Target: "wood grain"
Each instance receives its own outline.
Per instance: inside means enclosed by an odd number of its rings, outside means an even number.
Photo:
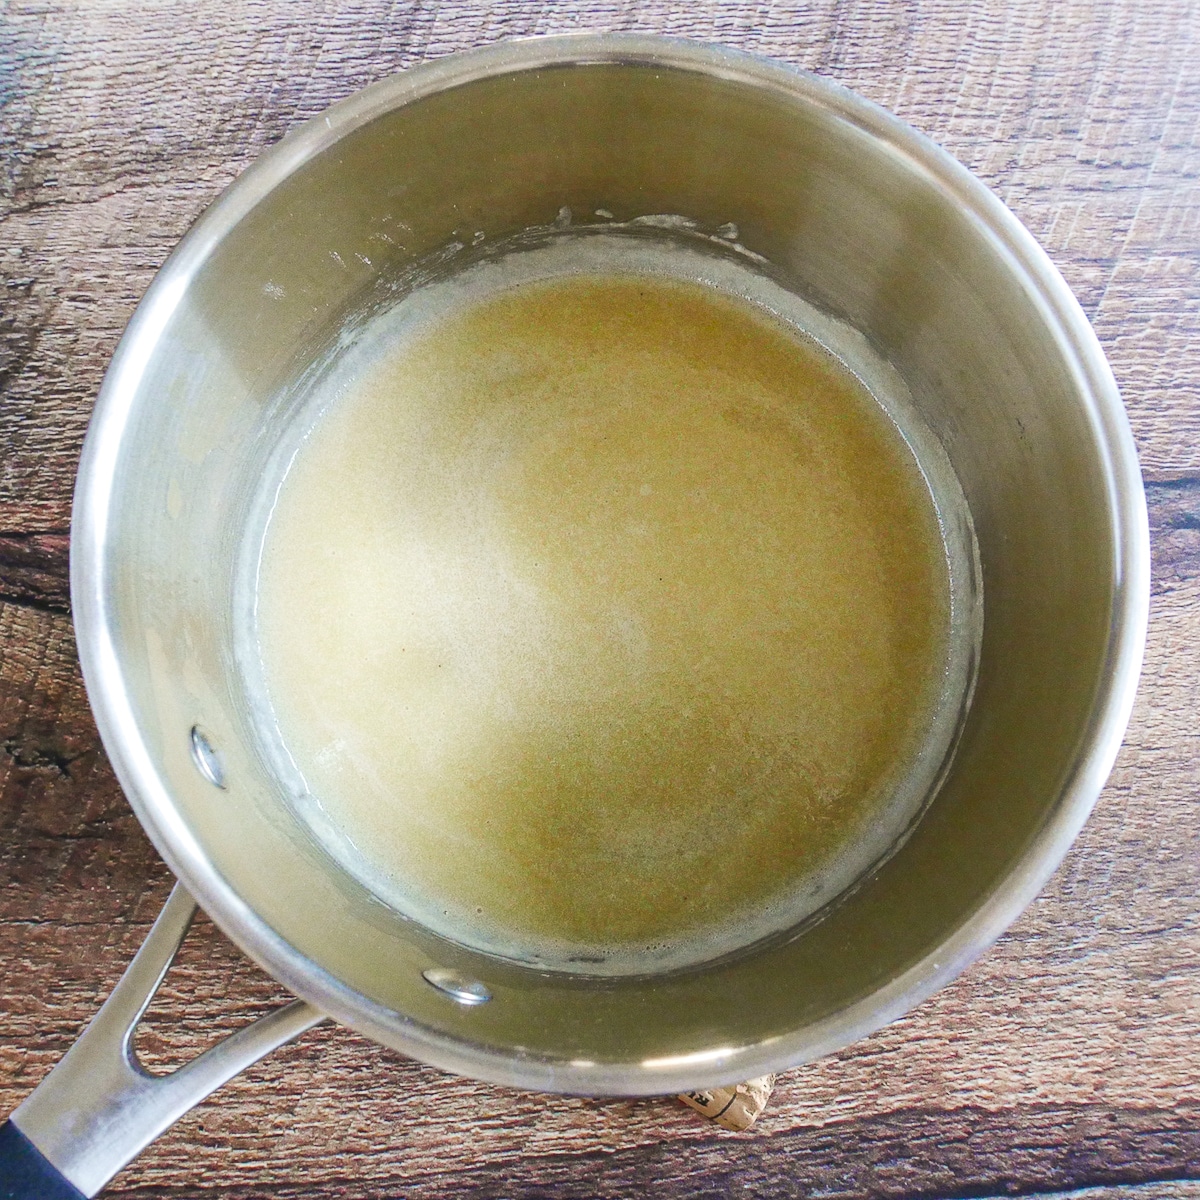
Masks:
[[[0,12],[0,1106],[14,1107],[62,1052],[133,954],[170,882],[123,799],[98,743],[78,673],[68,615],[66,536],[75,463],[101,373],[140,294],[185,228],[237,172],[292,126],[373,79],[443,53],[507,36],[582,28],[651,30],[726,42],[824,73],[890,108],[953,151],[1009,203],[1050,252],[1093,320],[1123,391],[1149,486],[1154,562],[1151,632],[1144,678],[1127,742],[1095,815],[1047,891],[987,957],[908,1017],[840,1054],[781,1077],[770,1107],[749,1135],[719,1132],[672,1101],[598,1102],[523,1094],[443,1076],[336,1028],[321,1028],[256,1067],[182,1121],[112,1184],[116,1197],[433,1197],[822,1196],[849,1197],[1087,1196],[1088,1200],[1193,1200],[1200,1176],[1200,725],[1196,717],[1200,646],[1200,5],[1129,0],[815,0],[811,3],[491,0],[100,4],[11,0]],[[151,1063],[174,1063],[279,1000],[281,993],[201,921],[156,1003],[140,1045]]]

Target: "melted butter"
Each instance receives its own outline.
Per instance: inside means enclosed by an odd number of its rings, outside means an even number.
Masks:
[[[921,803],[945,749],[948,663],[951,657],[951,576],[938,511],[910,444],[860,381],[832,356],[764,308],[706,285],[657,276],[584,272],[510,285],[392,329],[331,382],[275,496],[257,571],[257,638],[274,725],[325,840],[380,896],[449,936],[482,949],[566,968],[618,972],[698,962],[798,920],[841,890],[894,842]]]

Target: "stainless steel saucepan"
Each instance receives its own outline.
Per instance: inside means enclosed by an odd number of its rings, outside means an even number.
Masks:
[[[1150,554],[1143,491],[1129,426],[1103,352],[1065,282],[1012,213],[946,153],[882,110],[827,81],[735,52],[640,36],[582,36],[508,43],[443,60],[379,82],[300,127],[241,176],[198,221],[158,275],[124,335],[102,388],[79,468],[72,536],[72,605],[84,675],[105,748],[135,811],[180,882],[143,948],[94,1023],[0,1132],[2,1196],[91,1195],[158,1133],[247,1063],[327,1016],[401,1052],[450,1071],[518,1087],[589,1094],[655,1095],[736,1081],[828,1054],[902,1014],[972,961],[1028,904],[1063,857],[1105,783],[1130,713],[1146,632]],[[904,846],[815,924],[726,961],[665,975],[598,981],[535,970],[447,942],[376,900],[308,836],[255,747],[233,646],[232,589],[246,507],[305,368],[383,280],[476,230],[492,238],[550,223],[560,211],[684,215],[709,228],[735,222],[740,241],[810,301],[860,330],[901,375],[955,468],[972,514],[982,570],[984,619],[975,693],[949,774]],[[234,942],[299,998],[163,1079],[141,1071],[130,1035],[187,928],[195,898]]]

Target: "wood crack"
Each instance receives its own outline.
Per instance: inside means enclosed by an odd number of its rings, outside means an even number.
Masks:
[[[641,1194],[692,1200],[724,1200],[735,1193],[765,1200],[819,1196],[824,1200],[992,1200],[997,1197],[1051,1198],[1084,1190],[1188,1183],[1200,1178],[1200,1113],[1193,1105],[1172,1111],[1082,1105],[1028,1107],[998,1112],[969,1108],[941,1112],[913,1109],[822,1126],[743,1135],[688,1137],[635,1147],[541,1154],[520,1153],[476,1167],[369,1178],[340,1175],[302,1182],[219,1189],[224,1200],[298,1200],[317,1191],[351,1200],[382,1196],[451,1195],[471,1200],[617,1200]],[[136,1200],[217,1194],[207,1189],[139,1187],[110,1189],[108,1195]],[[1063,1139],[1063,1131],[1076,1131],[1074,1139]]]
[[[1169,480],[1145,484],[1151,537],[1153,590],[1158,594],[1170,584],[1200,576],[1200,477],[1183,476]]]
[[[0,533],[0,600],[45,611],[64,613],[70,612],[69,579],[69,530],[57,529],[37,532]]]

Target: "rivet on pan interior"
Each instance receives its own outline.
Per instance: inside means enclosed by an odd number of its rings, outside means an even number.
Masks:
[[[473,1006],[485,1003],[492,999],[491,991],[482,983],[464,976],[453,970],[442,968],[430,968],[422,973],[424,979],[432,986],[461,1004]]]
[[[194,725],[190,732],[192,758],[199,772],[211,783],[221,789],[225,789],[224,770],[219,754],[212,745],[208,737],[199,727]]]

